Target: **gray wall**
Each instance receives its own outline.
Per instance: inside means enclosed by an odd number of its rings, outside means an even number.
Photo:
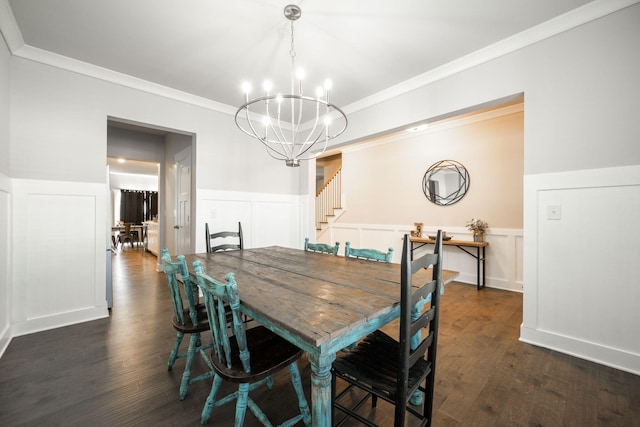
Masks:
[[[10,168],[10,138],[9,127],[10,89],[10,54],[4,41],[0,36],[0,173],[8,176]]]
[[[10,331],[10,301],[9,270],[10,261],[9,250],[10,224],[9,220],[10,216],[10,182],[8,177],[10,161],[10,142],[9,123],[10,77],[9,73],[10,57],[4,39],[0,38],[0,355],[9,343]]]

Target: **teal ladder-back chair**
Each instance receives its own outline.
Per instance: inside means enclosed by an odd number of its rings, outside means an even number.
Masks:
[[[337,242],[332,246],[327,244],[317,243],[310,243],[309,238],[305,238],[305,242],[304,251],[310,251],[330,254],[337,255],[339,247],[339,242]]]
[[[190,384],[214,377],[211,369],[206,373],[191,379],[191,368],[196,353],[200,353],[204,360],[208,362],[209,358],[205,350],[212,347],[211,343],[202,347],[200,334],[210,329],[209,322],[204,304],[199,304],[199,298],[198,287],[190,278],[186,262],[183,255],[177,257],[178,262],[172,262],[169,252],[165,247],[162,251],[161,261],[168,282],[173,309],[172,324],[177,333],[175,344],[170,354],[168,364],[168,370],[172,370],[175,362],[178,358],[186,358],[186,362],[179,391],[180,401],[185,398]],[[189,345],[186,353],[180,353],[180,346],[185,334],[190,335]],[[184,305],[183,296],[188,304]],[[180,274],[181,280],[177,279]]]
[[[207,423],[213,409],[237,399],[235,426],[243,426],[247,406],[263,425],[272,426],[265,414],[249,396],[249,392],[265,384],[271,389],[273,382],[272,375],[288,366],[292,383],[298,398],[299,414],[282,423],[281,426],[291,426],[302,420],[308,427],[311,423],[310,411],[305,397],[297,364],[297,360],[302,356],[303,351],[261,325],[246,330],[242,317],[242,306],[234,273],[227,273],[224,284],[206,275],[199,260],[193,263],[196,280],[203,294],[207,313],[210,321],[213,346],[211,353],[211,362],[215,374],[211,390],[202,412],[201,419],[202,424]],[[224,380],[238,384],[238,390],[218,400],[217,395]],[[230,306],[232,314],[232,323],[226,321],[225,305]]]
[[[356,412],[371,396],[372,407],[376,407],[378,397],[395,405],[394,420],[394,427],[404,427],[407,412],[418,418],[419,423],[410,425],[431,426],[436,366],[436,360],[440,302],[440,289],[442,285],[442,233],[438,230],[434,253],[426,254],[413,261],[410,258],[410,242],[408,234],[404,236],[401,266],[401,286],[399,336],[398,342],[380,330],[376,330],[358,343],[354,349],[342,356],[337,358],[332,367],[332,418],[339,411],[346,415],[335,425],[339,426],[349,418],[353,418],[363,424],[370,426],[377,425]],[[354,405],[344,406],[339,400],[346,395],[350,395],[353,387],[363,389],[366,395]],[[431,266],[433,272],[431,280],[426,283],[413,283],[412,278],[413,274]],[[409,405],[410,399],[417,392],[425,393],[425,397],[418,411]],[[419,342],[417,346],[412,345],[412,339],[424,328],[428,329],[427,337]],[[340,394],[336,394],[337,377],[349,384]],[[430,297],[429,308],[416,313],[416,306],[421,306]]]
[[[351,258],[364,259],[364,260],[380,262],[391,263],[394,248],[390,247],[386,253],[375,249],[356,249],[352,248],[348,240],[345,245],[345,258]],[[349,351],[355,347],[355,344],[352,344],[342,350],[343,351]]]
[[[355,249],[351,247],[350,242],[347,241],[345,247],[345,258],[351,258],[349,257],[383,262],[390,263],[392,259],[393,253],[393,248],[389,247],[387,253],[374,249]]]

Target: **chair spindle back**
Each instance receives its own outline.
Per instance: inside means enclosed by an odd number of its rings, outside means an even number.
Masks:
[[[222,283],[206,275],[200,261],[195,261],[194,265],[195,277],[203,295],[211,330],[214,350],[217,358],[230,369],[232,368],[232,349],[231,340],[235,339],[239,352],[239,356],[245,373],[251,373],[250,356],[247,345],[245,326],[240,308],[240,302],[237,284],[233,273],[228,273],[225,277],[226,283]],[[233,322],[228,322],[225,310],[225,304],[230,307],[233,318]]]
[[[352,248],[350,243],[351,242],[347,241],[345,247],[345,258],[356,258],[368,260],[373,261],[378,261],[383,262],[390,263],[392,259],[394,249],[391,246],[386,253],[375,249],[358,249]]]
[[[305,238],[305,243],[304,250],[307,251],[317,252],[330,254],[337,255],[339,247],[339,242],[336,242],[334,246],[326,244],[320,243],[309,243],[309,237]]]

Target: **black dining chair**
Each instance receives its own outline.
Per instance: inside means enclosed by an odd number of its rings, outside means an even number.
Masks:
[[[186,357],[186,361],[179,391],[180,401],[185,398],[190,384],[208,379],[213,377],[212,369],[194,378],[191,378],[191,369],[196,353],[200,354],[207,364],[209,360],[205,350],[211,348],[212,344],[202,345],[201,333],[208,331],[210,327],[204,304],[199,304],[199,294],[197,285],[190,277],[184,256],[178,256],[178,262],[172,262],[168,249],[164,248],[162,252],[161,261],[168,283],[173,309],[172,324],[176,332],[176,339],[168,361],[168,370],[172,370],[177,359]],[[190,336],[187,352],[180,353],[180,346],[185,334]]]
[[[238,222],[238,231],[222,231],[214,233],[210,233],[208,223],[205,223],[205,239],[207,252],[214,252],[230,250],[240,250],[244,248],[242,227],[240,222]]]
[[[339,242],[337,242],[332,246],[327,244],[319,243],[310,243],[308,236],[305,240],[304,250],[309,251],[337,255],[339,247]]]
[[[391,247],[388,248],[387,252],[383,252],[375,249],[370,249],[364,248],[358,249],[352,248],[350,243],[348,240],[345,245],[345,258],[354,258],[390,263],[392,259],[394,249]]]
[[[213,409],[236,399],[235,426],[243,426],[247,406],[264,426],[272,426],[265,414],[251,398],[248,393],[265,384],[271,389],[273,382],[272,375],[288,367],[291,380],[298,399],[299,413],[280,425],[291,426],[302,420],[306,426],[312,425],[309,407],[305,397],[297,364],[297,360],[302,356],[303,351],[273,332],[261,325],[246,329],[242,316],[243,305],[238,292],[238,287],[233,273],[228,273],[225,278],[225,282],[220,282],[206,275],[200,261],[195,261],[193,265],[196,279],[203,295],[211,329],[213,348],[211,352],[211,363],[215,374],[212,386],[201,415],[201,424],[207,423]],[[225,397],[217,398],[223,381],[238,384],[238,389]],[[225,306],[231,308],[232,323],[226,321]]]
[[[335,361],[332,368],[332,418],[339,411],[345,415],[336,425],[341,425],[351,417],[368,426],[376,425],[357,410],[371,397],[373,409],[377,404],[377,399],[380,398],[394,405],[394,427],[404,427],[407,412],[421,420],[417,425],[424,426],[431,426],[436,366],[436,361],[440,300],[440,290],[442,286],[442,233],[438,230],[434,253],[426,254],[411,262],[409,235],[404,236],[401,266],[401,286],[399,335],[399,342],[380,330],[376,330],[366,337],[353,348]],[[412,282],[412,275],[420,270],[432,266],[432,279],[425,284]],[[347,405],[346,401],[352,398],[350,391],[355,387],[364,390],[365,395],[353,405]],[[416,391],[422,392],[425,396],[420,407],[413,407],[409,401]],[[347,385],[338,395],[337,391],[337,379],[345,381]],[[420,334],[423,329],[429,330],[426,338],[422,339]],[[411,344],[413,337],[419,337],[417,346]],[[428,309],[422,309],[428,299]]]

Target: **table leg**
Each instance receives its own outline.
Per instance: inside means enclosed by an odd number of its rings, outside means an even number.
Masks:
[[[482,252],[481,250],[482,256],[482,287],[484,288],[486,284],[486,275],[485,256],[485,252],[486,248],[484,247],[482,247]]]
[[[481,282],[480,284],[481,278],[480,271],[481,263],[480,252],[481,248],[479,246],[477,249],[477,290],[480,290],[481,286]]]
[[[312,372],[311,380],[312,427],[331,427],[332,423],[331,416],[332,411],[331,392],[331,366],[336,357],[335,353],[323,355],[315,355],[309,354],[309,358]]]

